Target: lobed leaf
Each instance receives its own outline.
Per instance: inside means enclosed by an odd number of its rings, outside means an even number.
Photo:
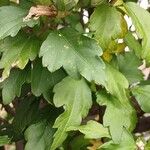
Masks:
[[[5,38],[5,37],[9,36],[9,35],[13,37],[16,36],[20,29],[26,26],[32,27],[39,22],[32,20],[25,22],[27,21],[23,21],[23,18],[28,14],[28,10],[26,10],[22,8],[14,6],[3,6],[1,7],[0,8],[0,40]]]
[[[101,4],[101,5],[95,8],[95,10],[91,16],[90,20],[90,24],[89,26],[90,30],[95,32],[94,34],[96,39],[99,43],[101,47],[105,50],[107,49],[111,41],[119,38],[123,38],[127,31],[127,26],[122,14],[114,7],[110,6],[107,4]]]
[[[105,105],[106,107],[105,113],[103,119],[103,123],[105,127],[109,127],[112,139],[113,139],[114,143],[120,143],[120,142],[124,128],[124,126],[127,130],[132,131],[135,127],[136,119],[136,115],[134,110],[130,104],[128,100],[125,96],[121,98],[122,97],[118,98],[113,96],[109,94],[104,91],[101,91],[97,93],[97,103],[102,106]]]
[[[120,72],[122,72],[128,80],[130,84],[136,83],[141,81],[142,79],[143,81],[143,76],[141,71],[137,68],[141,65],[142,65],[142,63],[138,57],[131,51],[132,52],[127,52],[123,55],[118,55],[118,63]]]
[[[51,150],[52,140],[53,142],[53,136],[56,130],[57,129],[52,128],[54,121],[60,112],[59,110],[52,106],[48,105],[47,106],[39,110],[40,113],[38,117],[37,115],[37,119],[35,123],[34,121],[26,130],[25,133],[25,137],[26,141],[27,141],[25,146],[25,150],[30,150],[34,148],[34,149],[39,150]]]
[[[38,54],[40,48],[40,44],[39,40],[35,37],[31,37],[23,33],[21,33],[14,37],[15,38],[9,37],[5,39],[1,42],[0,47],[1,51],[3,52],[2,57],[0,61],[0,66],[1,70],[3,67],[4,69],[2,76],[2,80],[6,79],[9,75],[11,68],[16,67],[21,68],[19,69],[24,69],[30,59],[32,62],[36,57]]]
[[[98,150],[136,150],[137,148],[136,144],[133,137],[132,136],[128,131],[124,129],[122,135],[121,142],[118,144],[114,144],[113,141],[111,141],[107,142],[101,146],[100,147]]]
[[[19,104],[16,110],[16,113],[12,122],[14,133],[15,131],[15,134],[19,136],[23,134],[27,127],[36,122],[37,118],[38,119],[40,115],[39,109],[38,111],[39,105],[39,101],[33,97],[28,97],[26,98],[22,99]]]
[[[74,130],[74,131],[78,130],[82,133],[85,134],[85,138],[90,139],[99,139],[103,137],[107,137],[110,138],[109,132],[107,128],[103,127],[103,125],[95,121],[91,121],[93,120],[89,121],[88,121],[86,125],[84,125],[73,127],[71,127],[67,130],[69,131]]]
[[[57,31],[52,31],[42,45],[40,51],[40,57],[42,57],[43,67],[47,67],[50,72],[53,72],[57,70],[63,66],[63,67],[67,72],[70,76],[76,77],[80,74],[84,77],[89,81],[95,80],[94,81],[99,84],[104,84],[105,80],[105,65],[101,58],[99,57],[102,53],[102,51],[95,41],[89,38],[79,34],[78,32],[70,28],[66,28],[68,29],[64,29]],[[58,43],[59,40],[59,45]]]
[[[84,79],[79,80],[75,80],[70,77],[67,77],[64,79],[54,87],[54,94],[55,92],[54,99],[54,103],[56,107],[59,107],[64,106],[64,111],[56,120],[54,126],[54,128],[58,128],[55,134],[54,135],[54,140],[51,149],[54,150],[62,144],[66,138],[68,134],[67,132],[69,127],[72,126],[77,126],[81,124],[82,118],[86,117],[90,108],[92,104],[91,92]]]
[[[119,72],[120,71],[116,69],[111,66],[112,65],[107,64],[106,67],[106,74],[107,78],[106,76],[107,79],[105,85],[105,87],[108,91],[109,92],[113,95],[119,98],[124,99],[124,95],[126,98],[125,93],[125,88],[126,90],[129,86],[128,80],[125,78],[123,74]]]
[[[131,32],[128,32],[125,37],[125,39],[124,37],[125,42],[129,48],[130,50],[134,51],[135,55],[139,58],[141,58],[142,51],[142,47],[140,43],[138,43],[140,42],[136,40],[134,36],[133,36]]]
[[[41,60],[39,60],[34,62],[33,67],[31,71],[31,89],[34,95],[38,97],[39,96],[42,94],[45,95],[45,94],[50,92],[49,90],[55,86],[53,85],[55,85],[61,81],[66,75],[64,71],[61,69],[58,70],[52,73],[47,70],[47,68],[44,68],[42,65]]]
[[[136,28],[139,38],[143,39],[142,40],[142,50],[141,55],[144,60],[145,58],[147,62],[150,63],[150,37],[149,39],[150,33],[150,27],[149,29],[150,23],[150,16],[149,12],[145,10],[139,6],[135,3],[131,2],[129,2],[124,5],[129,16],[131,17],[134,24]]]
[[[149,93],[150,89],[150,85],[139,85],[139,86],[132,88],[132,92],[138,102],[141,107],[141,109],[145,112],[149,113],[150,111],[150,91]]]
[[[19,97],[21,93],[21,88],[23,84],[27,81],[30,71],[28,68],[28,66],[26,70],[25,68],[23,71],[16,69],[12,70],[10,74],[9,78],[6,79],[3,83],[2,95],[3,101],[4,104],[8,104],[12,102],[17,95]]]
[[[53,136],[55,130],[53,129],[52,128],[52,124],[51,124],[45,120],[42,121],[34,124],[30,126],[29,126],[25,132],[25,138],[27,141],[26,145],[25,146],[25,150],[30,150],[34,148],[34,149],[39,150],[50,150],[51,144],[52,144]]]

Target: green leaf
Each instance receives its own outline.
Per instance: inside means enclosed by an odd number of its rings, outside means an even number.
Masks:
[[[142,63],[136,55],[131,51],[129,52],[127,52],[123,55],[118,55],[118,63],[120,72],[122,72],[128,80],[130,84],[136,83],[143,79],[143,77],[142,73],[138,68],[141,64],[142,66]]]
[[[133,36],[131,32],[128,32],[125,37],[125,39],[124,37],[125,42],[130,49],[131,50],[133,50],[137,57],[140,58],[141,58],[142,48],[141,44],[137,41],[139,40],[136,40],[134,36]]]
[[[77,126],[75,127],[71,127],[67,130],[69,131],[74,130],[78,130],[82,133],[85,134],[85,138],[90,139],[99,139],[103,137],[107,137],[110,138],[109,132],[107,128],[103,127],[103,125],[95,121],[91,121],[93,120],[89,121],[88,121],[86,125]]]
[[[124,5],[127,11],[129,16],[131,17],[136,28],[140,38],[142,39],[142,57],[144,60],[145,58],[147,62],[150,63],[150,37],[149,39],[150,35],[150,27],[149,29],[150,23],[150,16],[149,12],[139,6],[135,3],[129,2]]]
[[[66,8],[70,9],[77,4],[79,0],[63,0],[64,4],[65,4]]]
[[[106,0],[91,0],[91,5],[93,6],[97,6],[103,3],[106,3],[108,1]]]
[[[73,8],[78,2],[80,0],[53,0],[55,4],[58,8],[60,10],[69,10]]]
[[[4,104],[8,104],[12,102],[17,95],[19,97],[21,93],[21,88],[24,83],[25,83],[30,73],[30,71],[28,67],[26,68],[28,69],[25,69],[22,71],[18,69],[15,69],[11,71],[10,75],[3,83],[2,95],[3,101]]]
[[[149,150],[150,148],[150,142],[149,140],[145,146],[145,150]]]
[[[25,146],[25,150],[29,150],[33,149],[38,150],[50,150],[50,147],[52,143],[54,131],[56,130],[52,129],[52,124],[48,122],[45,120],[42,121],[32,125],[30,127],[29,126],[25,132],[25,138],[27,142],[27,144]]]
[[[107,49],[110,42],[113,40],[124,37],[125,34],[127,30],[127,26],[122,14],[114,7],[112,7],[106,4],[101,4],[103,5],[98,6],[95,10],[91,16],[90,20],[90,24],[89,26],[90,30],[95,32],[95,37],[103,49]]]
[[[7,123],[8,119],[7,117],[7,121],[5,117],[6,122],[5,123],[1,123],[0,126],[0,137],[1,141],[0,143],[1,147],[4,143],[4,145],[7,144],[11,144],[12,142],[15,138],[12,124],[9,124]]]
[[[10,138],[9,140],[8,136],[0,136],[0,146],[3,146],[10,143]]]
[[[140,85],[137,87],[132,88],[132,92],[138,102],[141,107],[141,109],[145,112],[149,113],[150,111],[150,85],[141,85],[140,87]]]
[[[56,71],[57,72],[52,73],[47,70],[47,68],[44,68],[42,65],[41,61],[39,60],[37,61],[35,61],[34,65],[33,63],[33,68],[31,72],[31,88],[34,95],[38,97],[39,96],[42,94],[44,95],[49,92],[50,89],[59,82],[66,76],[65,72],[61,69]]]
[[[120,142],[124,127],[130,131],[131,131],[135,128],[136,120],[136,116],[135,112],[130,104],[128,100],[125,96],[119,99],[118,98],[113,96],[109,94],[104,91],[101,91],[97,93],[97,103],[102,106],[105,105],[106,107],[105,113],[103,119],[103,123],[105,127],[109,127],[112,138],[115,143],[119,143]]]
[[[119,143],[119,141],[120,141],[123,128],[124,127],[125,127],[131,131],[135,128],[136,120],[136,113],[135,111],[130,104],[129,100],[127,97],[126,92],[127,88],[128,90],[129,84],[126,78],[117,70],[108,64],[106,66],[106,71],[107,79],[105,85],[105,87],[107,90],[111,95],[109,95],[104,92],[98,94],[97,101],[100,105],[106,105],[106,111],[104,115],[104,126],[107,127],[109,126],[111,134],[112,137],[115,142],[115,143]]]
[[[8,4],[10,3],[9,0],[1,0],[0,2],[0,6],[10,5]]]
[[[65,18],[65,22],[69,24],[69,26],[73,28],[82,33],[84,33],[84,30],[82,24],[80,22],[81,17],[79,12],[74,12],[76,13],[73,13],[70,15],[66,17]]]
[[[91,0],[79,0],[79,1],[78,5],[82,8],[86,8],[90,7]]]
[[[59,107],[64,106],[64,113],[61,114],[56,120],[54,126],[54,128],[58,128],[57,131],[54,136],[54,140],[51,149],[54,150],[62,144],[62,143],[66,138],[68,134],[67,131],[70,126],[77,126],[81,124],[82,118],[86,117],[90,108],[92,104],[91,92],[84,79],[79,80],[75,80],[70,77],[67,77],[59,83],[54,87],[54,94],[55,92],[54,99],[54,103],[56,107]]]
[[[74,137],[76,138],[72,138],[74,139],[70,141],[71,150],[86,150],[87,146],[89,146],[90,140],[89,139],[85,139],[83,135],[79,135],[79,136]]]
[[[33,123],[37,122],[36,121],[39,117],[39,109],[38,111],[39,105],[39,101],[36,101],[38,100],[32,97],[28,97],[23,99],[22,99],[19,104],[16,110],[16,115],[15,113],[14,119],[12,123],[15,134],[19,136],[22,135],[26,128]]]
[[[68,74],[74,77],[74,76],[78,76],[79,73],[89,81],[95,80],[94,81],[99,84],[100,84],[104,83],[105,79],[105,73],[104,71],[105,65],[99,56],[103,53],[102,52],[101,48],[97,45],[95,41],[87,37],[81,35],[73,29],[67,29],[69,28],[58,31],[54,31],[50,33],[46,40],[42,45],[40,52],[40,56],[42,56],[43,67],[44,66],[46,66],[50,72],[53,72],[57,70],[61,67],[62,67],[66,70]],[[59,40],[59,45],[58,43]]]
[[[52,0],[31,0],[29,1],[33,2],[38,5],[40,4],[43,5],[52,5]]]
[[[124,0],[127,2],[137,2],[139,0]]]
[[[17,37],[12,38],[12,37],[7,38],[1,42],[0,47],[1,51],[3,51],[3,53],[2,57],[0,61],[0,66],[1,70],[3,67],[4,69],[2,76],[3,79],[2,80],[6,79],[9,75],[10,71],[12,67],[19,67],[20,69],[24,69],[27,64],[29,60],[34,60],[38,53],[40,48],[40,43],[38,39],[34,37],[31,37],[25,34],[21,33],[16,36]]]
[[[57,129],[52,128],[53,125],[56,118],[60,113],[59,109],[56,109],[55,107],[47,105],[46,107],[39,109],[41,110],[36,109],[34,109],[35,111],[38,110],[40,113],[36,118],[37,119],[36,122],[32,122],[32,126],[31,124],[26,130],[24,134],[26,141],[27,141],[25,146],[25,150],[29,150],[33,149],[38,150],[51,150],[52,140],[53,142],[53,136],[56,130]],[[26,118],[31,118],[31,120],[35,120],[33,119],[36,117],[30,117],[32,113],[32,116],[39,113],[37,113],[33,112],[32,109],[30,111],[32,112],[29,117]],[[36,105],[32,103],[32,106]],[[27,112],[26,114],[28,114]]]
[[[37,21],[31,20],[27,22],[23,21],[23,18],[28,14],[28,10],[25,10],[21,8],[13,6],[3,6],[1,7],[0,8],[0,40],[5,38],[6,37],[10,35],[10,36],[14,37],[22,27],[24,27],[28,25],[28,26],[33,27],[36,23],[37,25]]]
[[[119,71],[108,64],[106,66],[106,72],[107,78],[105,86],[108,91],[113,95],[119,98],[124,99],[125,96],[126,98],[125,93],[125,88],[126,90],[129,86],[129,84],[127,80],[123,75],[123,74],[119,72]]]
[[[123,134],[122,132],[121,142],[118,144],[114,144],[113,141],[107,142],[100,147],[99,150],[135,150],[137,149],[136,144],[132,136],[129,132],[124,129]]]

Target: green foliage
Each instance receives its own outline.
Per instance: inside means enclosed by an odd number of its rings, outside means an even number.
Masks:
[[[112,7],[107,4],[103,4],[99,6],[98,6],[93,13],[90,19],[90,26],[91,31],[95,31],[95,37],[100,44],[101,46],[104,50],[108,48],[110,43],[112,40],[116,40],[118,38],[122,38],[127,30],[126,23],[124,19],[123,20],[123,15],[118,11],[117,11],[115,7]],[[110,23],[111,21],[111,25]]]
[[[87,115],[92,103],[91,92],[84,79],[79,80],[75,80],[70,77],[66,77],[63,81],[57,84],[54,88],[54,94],[55,92],[54,99],[54,103],[56,107],[64,106],[65,111],[56,119],[54,126],[54,128],[58,128],[58,129],[54,136],[55,138],[51,149],[53,150],[60,146],[62,142],[66,139],[67,135],[68,128],[71,126],[76,126],[81,124],[82,118],[86,117],[86,115]]]
[[[9,0],[1,0],[0,2],[0,6],[10,5],[9,4]]]
[[[78,130],[82,133],[85,134],[85,138],[90,139],[99,139],[103,137],[108,137],[108,138],[110,137],[108,129],[103,127],[104,126],[98,123],[99,122],[94,121],[90,120],[92,121],[88,121],[86,125],[83,125],[75,127],[70,127],[69,130]]]
[[[38,112],[37,110],[39,106],[39,101],[36,100],[28,97],[29,98],[23,98],[25,99],[21,100],[19,105],[17,109],[16,108],[16,113],[14,117],[14,119],[12,123],[15,133],[19,136],[20,136],[23,131],[30,125],[33,123],[35,123],[38,118],[40,114],[39,110]],[[26,115],[27,114],[29,115]]]
[[[73,150],[77,150],[86,149],[86,148],[89,144],[89,139],[85,139],[83,135],[80,135],[76,137],[72,140],[70,146],[71,144],[71,149]]]
[[[27,81],[29,73],[30,73],[28,69],[28,68],[22,71],[17,69],[12,70],[10,75],[3,83],[3,87],[2,92],[3,102],[4,104],[8,104],[12,102],[17,95],[19,97],[21,93],[21,88],[23,84]]]
[[[106,109],[103,120],[104,124],[104,126],[109,127],[112,138],[115,143],[120,143],[121,138],[124,127],[130,131],[132,131],[134,128],[134,124],[136,121],[136,117],[135,113],[128,100],[126,97],[120,98],[121,99],[112,96],[108,94],[104,91],[100,91],[97,96],[97,100],[98,104],[102,105],[106,105]],[[117,119],[116,117],[117,115]]]
[[[150,105],[149,101],[150,97],[150,91],[149,93],[150,89],[150,85],[140,85],[132,89],[132,92],[138,102],[140,106],[143,111],[149,113],[150,111]]]
[[[17,67],[21,69],[24,69],[30,59],[32,62],[36,57],[38,53],[40,47],[40,43],[38,39],[36,38],[25,35],[22,33],[20,33],[20,34],[13,38],[7,37],[9,38],[4,39],[1,44],[1,47],[0,47],[3,54],[1,59],[0,62],[0,67],[1,69],[4,68],[3,75],[2,73],[3,80],[9,76],[10,69],[13,67]]]
[[[80,74],[88,80],[90,81],[94,80],[96,83],[100,84],[104,82],[105,80],[105,73],[104,71],[105,65],[102,60],[102,59],[98,57],[102,54],[102,50],[101,49],[95,41],[89,38],[82,35],[76,31],[70,28],[69,28],[58,31],[54,31],[49,34],[47,38],[42,45],[40,51],[40,56],[42,56],[42,58],[43,66],[47,67],[50,72],[53,72],[62,67],[63,67],[70,76],[78,77],[79,75]],[[57,43],[59,40],[59,44]],[[49,43],[51,43],[50,47]]]
[[[113,143],[113,141],[108,142],[101,146],[100,149],[101,150],[114,150],[112,149],[119,150],[136,150],[136,144],[132,136],[133,135],[130,135],[124,128],[122,135],[122,136],[120,144],[117,145]]]
[[[150,148],[150,142],[149,140],[145,147],[145,150],[149,150]]]
[[[150,40],[149,36],[150,32],[149,26],[150,22],[149,23],[150,17],[150,16],[149,12],[145,11],[145,10],[134,3],[127,3],[125,6],[126,9],[131,18],[132,18],[133,22],[136,27],[139,37],[140,38],[142,39],[142,53],[141,55],[144,60],[145,58],[148,63],[150,62],[150,56],[149,52],[150,44]]]
[[[106,2],[108,0],[91,0],[91,5],[93,6],[97,6],[101,4]]]
[[[52,1],[50,0],[28,0],[36,4],[51,5],[52,3]]]
[[[52,141],[52,137],[54,133],[54,129],[52,129],[52,125],[51,125],[44,120],[44,121],[34,124],[27,128],[27,130],[25,132],[25,137],[27,141],[27,143],[25,147],[25,150],[30,150],[34,147],[37,150],[49,150],[51,146]]]
[[[150,113],[150,85],[149,78],[145,81],[141,70],[137,69],[145,61],[147,67],[149,67],[150,61],[150,15],[148,11],[143,9],[137,4],[137,0],[113,0],[109,1],[105,0],[22,0],[18,1],[0,0],[0,72],[1,76],[0,81],[1,98],[0,103],[0,107],[3,107],[2,114],[0,109],[0,147],[9,144],[16,143],[16,150],[20,141],[25,150],[84,150],[88,149],[95,150],[135,150],[139,148],[136,143],[137,139],[133,132],[139,120],[137,117],[143,113]],[[135,27],[135,31],[131,31],[131,27],[127,26],[127,21],[125,15],[130,17]],[[145,142],[145,149],[149,150],[149,142]],[[57,15],[53,16],[54,10]]]
[[[124,39],[126,44],[127,44],[130,49],[130,50],[134,51],[135,55],[140,58],[141,58],[142,48],[141,43],[140,45],[139,41],[136,40],[134,36],[133,36],[131,32],[128,32],[125,37]]]
[[[125,89],[127,89],[129,86],[128,80],[124,77],[125,76],[118,71],[118,70],[111,66],[107,64],[106,68],[106,72],[107,78],[106,84],[105,86],[108,91],[113,95],[119,98],[124,99],[125,96],[126,98]]]
[[[34,149],[39,150],[49,150],[52,144],[53,140],[53,136],[55,132],[55,129],[52,128],[54,121],[58,115],[59,111],[51,107],[47,107],[42,110],[38,112],[40,113],[36,113],[36,120],[34,116],[34,118],[35,122],[29,126],[28,127],[25,131],[25,138],[27,142],[26,147],[25,145],[25,150],[30,150],[34,148]],[[48,116],[49,115],[51,116]],[[33,117],[32,118],[33,120]]]
[[[0,136],[0,146],[2,146],[6,144],[9,144],[10,140],[8,137],[9,136]]]
[[[13,6],[4,6],[0,8],[0,27],[1,25],[0,32],[0,39],[2,39],[10,35],[13,37],[18,33],[21,28],[27,26],[27,25],[31,27],[32,27],[38,22],[36,21],[32,20],[25,22],[27,21],[23,21],[23,18],[27,15],[28,11],[29,10],[25,10],[21,8]]]
[[[123,73],[128,80],[130,84],[136,83],[142,80],[143,78],[143,76],[141,71],[137,69],[141,64],[142,66],[142,62],[138,58],[133,52],[128,52],[123,55],[119,55],[118,58],[118,63],[120,72]]]
[[[64,71],[60,69],[53,73],[49,72],[47,69],[42,67],[42,64],[40,60],[37,61],[35,61],[35,63],[33,65],[33,69],[31,71],[31,89],[34,95],[38,97],[38,95],[39,97],[42,93],[45,98],[46,98],[48,94],[50,91],[54,86],[55,85],[62,80],[65,76],[66,75]],[[48,99],[46,100],[51,100],[49,99]]]

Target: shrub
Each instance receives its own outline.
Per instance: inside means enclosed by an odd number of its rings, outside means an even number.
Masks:
[[[1,74],[1,81],[0,85],[1,89],[1,106],[5,114],[1,115],[0,122],[0,146],[16,143],[16,149],[35,150],[56,150],[54,149],[75,150],[87,149],[94,150],[135,150],[140,146],[136,143],[139,139],[135,134],[149,129],[140,130],[139,124],[141,123],[140,117],[145,113],[150,113],[150,85],[149,79],[145,80],[142,72],[139,68],[144,61],[147,67],[150,63],[150,16],[149,12],[138,5],[136,0],[132,1],[114,0],[45,0],[22,0],[18,1],[0,0],[0,50],[1,58],[0,62]],[[145,142],[145,149],[149,149]]]

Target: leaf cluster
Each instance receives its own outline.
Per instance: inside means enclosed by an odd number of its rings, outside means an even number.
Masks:
[[[5,111],[6,115],[0,115],[0,146],[2,146],[20,141],[25,150],[84,150],[88,149],[93,150],[135,150],[139,148],[137,144],[138,138],[135,136],[134,131],[141,116],[145,113],[150,113],[150,83],[148,77],[145,82],[144,75],[139,67],[145,62],[147,68],[150,63],[150,16],[149,12],[138,5],[137,0],[55,0],[20,0],[18,1],[0,0],[0,71],[1,75],[0,82],[0,88],[1,94],[0,105]],[[129,17],[132,22],[130,26],[129,22]],[[147,142],[145,148],[149,147]]]

